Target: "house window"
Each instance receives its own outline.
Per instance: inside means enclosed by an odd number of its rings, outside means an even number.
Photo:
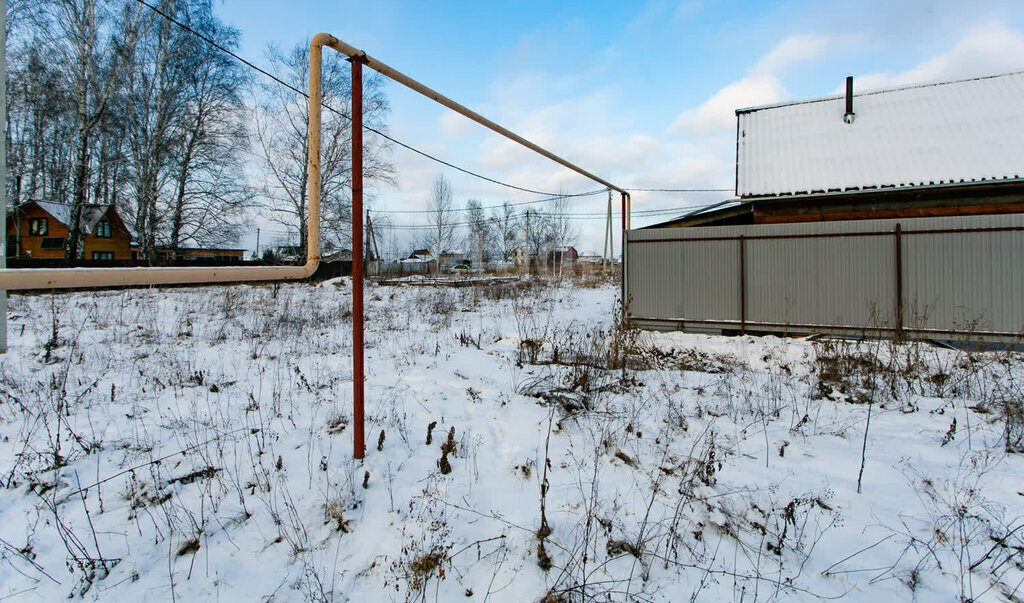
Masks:
[[[29,220],[29,232],[30,236],[44,236],[48,234],[48,222],[47,218],[33,218]]]
[[[94,251],[91,256],[93,260],[114,260],[114,253],[107,251]]]
[[[102,221],[97,224],[96,232],[96,236],[102,238],[111,238],[112,234],[111,223],[106,221]]]
[[[40,249],[49,249],[54,250],[59,249],[63,249],[65,245],[65,238],[61,237],[46,237],[42,239]]]

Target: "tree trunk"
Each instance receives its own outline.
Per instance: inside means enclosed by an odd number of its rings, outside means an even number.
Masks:
[[[181,163],[181,167],[177,179],[177,189],[172,212],[172,223],[169,243],[172,249],[176,250],[180,244],[186,186],[198,134],[197,130],[199,125],[197,122],[197,128],[190,132],[188,140]]]
[[[81,247],[82,240],[81,219],[86,197],[89,128],[86,122],[86,117],[80,114],[79,118],[81,122],[78,129],[78,135],[75,150],[73,192],[68,240],[66,250],[66,259],[72,260],[79,259],[84,251]]]

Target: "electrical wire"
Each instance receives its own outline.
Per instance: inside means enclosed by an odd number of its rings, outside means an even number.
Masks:
[[[568,197],[587,196],[595,193],[585,193],[566,195],[557,195],[553,193],[534,190],[504,182],[472,171],[439,158],[400,141],[375,128],[364,124],[363,129],[371,132],[399,146],[440,164],[473,177],[505,187],[527,193],[540,195]],[[246,66],[256,71],[298,94],[308,99],[308,93],[295,87],[267,71],[257,66],[201,33],[181,22],[144,0],[135,0],[140,4],[145,6],[171,23],[181,28],[228,55],[239,61]],[[326,102],[322,102],[321,106],[351,122],[351,116],[330,106]]]
[[[625,190],[632,192],[658,192],[681,193],[710,192],[733,192],[734,188],[701,188],[681,189],[659,188],[645,188],[625,187]]]
[[[607,192],[607,188],[581,193],[568,195],[560,195],[534,200],[522,202],[507,202],[509,206],[515,207],[543,203],[563,198],[585,197]],[[376,213],[401,214],[436,214],[437,210],[382,210],[372,210]],[[505,203],[495,205],[482,206],[478,209],[497,209],[505,207]],[[445,212],[461,212],[470,211],[469,207],[463,208],[453,208]]]
[[[571,218],[575,220],[607,220],[607,212],[579,213],[558,213],[530,212],[531,217],[542,219],[549,218]],[[635,218],[652,218],[674,216],[683,211],[701,207],[699,206],[689,206],[685,207],[660,209],[654,210],[644,210],[631,212],[631,216]],[[382,229],[409,230],[431,230],[437,228],[436,224],[398,224],[381,222],[378,227]],[[477,224],[468,220],[459,222],[446,223],[444,228],[452,228],[473,226]],[[517,217],[518,222],[525,219],[525,214]],[[612,216],[621,216],[621,212],[615,211]]]
[[[553,218],[571,218],[581,220],[602,220],[607,218],[607,212],[556,212],[530,211],[530,216],[538,219]],[[688,210],[703,209],[707,205],[701,204],[674,207],[631,211],[631,216],[636,218],[669,216],[679,214]],[[436,228],[436,224],[398,224],[382,222],[377,225],[382,229],[411,230],[424,230]],[[292,236],[294,232],[266,229],[261,229],[262,232],[272,235],[280,235]],[[475,222],[467,221],[448,223],[445,227],[457,227],[474,226]],[[388,210],[369,210],[371,214],[396,213]],[[513,218],[517,221],[525,220],[525,214],[521,214]],[[611,213],[615,217],[622,215],[618,209]],[[423,213],[438,213],[436,212],[424,211]],[[453,212],[457,210],[448,210]]]

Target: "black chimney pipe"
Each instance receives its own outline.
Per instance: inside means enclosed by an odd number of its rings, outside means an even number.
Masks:
[[[845,123],[852,124],[854,120],[855,114],[853,108],[853,76],[848,76],[846,79],[846,110],[843,119]]]

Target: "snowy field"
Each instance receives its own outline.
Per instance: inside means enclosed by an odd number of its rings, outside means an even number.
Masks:
[[[613,283],[505,284],[460,288],[367,286],[367,458],[352,460],[350,283],[344,279],[324,283],[15,295],[9,300],[9,351],[0,360],[0,600],[49,601],[65,598],[135,601],[771,601],[1024,601],[1024,454],[1007,454],[1006,416],[1022,412],[1024,366],[1017,354],[947,350],[926,344],[660,334],[623,330],[616,325],[617,288]]]

